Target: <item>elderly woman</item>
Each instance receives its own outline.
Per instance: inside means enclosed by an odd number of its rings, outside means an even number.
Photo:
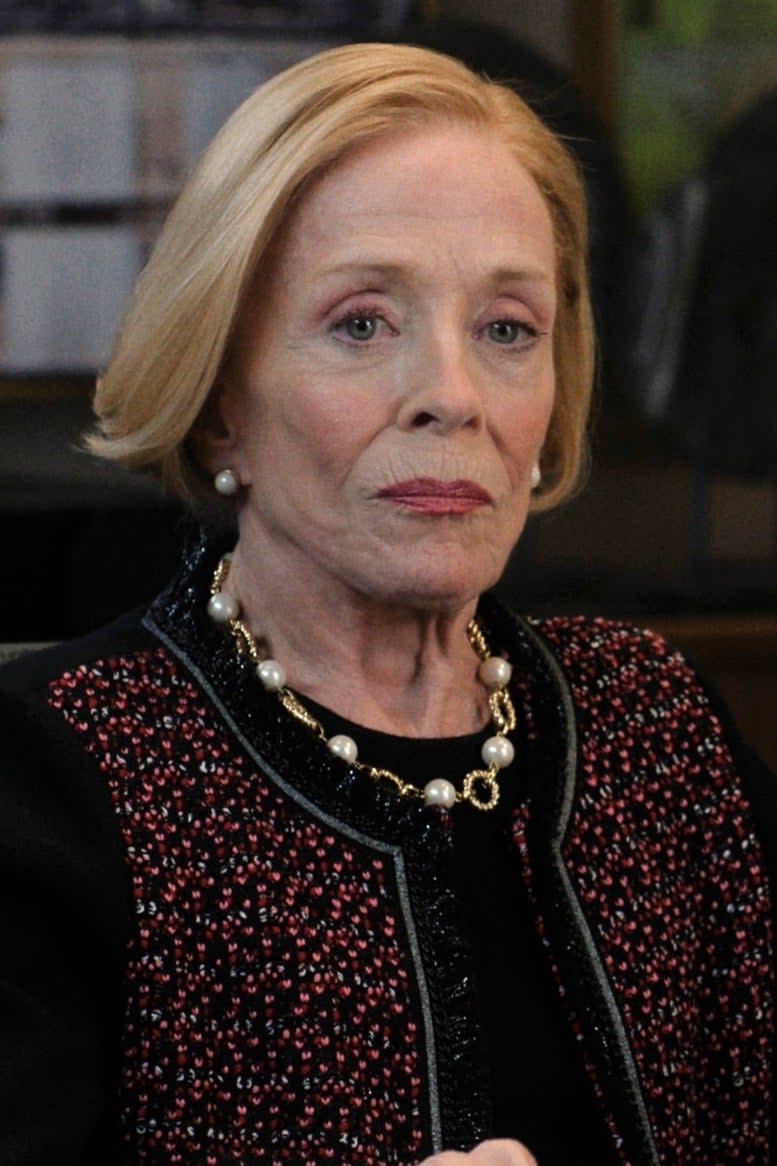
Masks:
[[[208,489],[234,520],[235,535],[206,536],[160,599],[89,638],[10,666],[3,672],[2,887],[0,1158],[6,1166],[332,1164],[359,1166],[469,1161],[484,1166],[639,1166],[765,1163],[769,1157],[773,982],[768,869],[758,839],[776,819],[771,781],[745,753],[686,663],[652,635],[603,621],[518,619],[489,596],[530,511],[560,501],[579,474],[592,365],[581,186],[567,152],[512,92],[476,77],[454,60],[412,47],[360,45],[322,53],[268,82],[229,119],[183,193],[142,277],[96,399],[99,453],[154,472],[203,510]]]

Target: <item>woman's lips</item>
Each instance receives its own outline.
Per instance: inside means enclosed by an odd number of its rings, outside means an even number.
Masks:
[[[493,499],[489,492],[477,483],[463,479],[445,481],[429,478],[418,478],[393,484],[380,490],[377,496],[418,513],[433,515],[448,515],[463,514],[492,503]]]

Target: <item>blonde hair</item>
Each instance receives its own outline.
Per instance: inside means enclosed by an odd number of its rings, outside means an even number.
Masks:
[[[576,485],[585,458],[587,421],[594,365],[593,336],[586,273],[586,208],[576,164],[561,143],[511,89],[481,78],[455,59],[419,47],[360,43],[325,51],[284,71],[256,90],[231,116],[209,146],[173,208],[135,288],[109,364],[95,391],[96,429],[86,440],[93,453],[157,473],[166,487],[191,502],[205,489],[205,477],[193,461],[187,440],[215,384],[243,299],[290,207],[313,181],[357,144],[398,130],[454,121],[495,132],[534,179],[548,203],[555,236],[559,305],[554,337],[557,394],[542,457],[543,486],[534,498],[534,509],[547,508],[568,496]]]

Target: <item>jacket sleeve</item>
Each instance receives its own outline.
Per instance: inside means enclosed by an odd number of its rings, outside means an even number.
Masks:
[[[706,683],[709,698],[722,723],[744,791],[751,808],[755,830],[762,852],[770,892],[774,964],[773,972],[777,995],[777,777],[743,740],[728,709],[717,693]],[[772,1050],[772,1100],[770,1120],[770,1163],[777,1163],[777,1044]]]
[[[770,891],[773,941],[775,958],[777,964],[777,778],[758,757],[745,747],[742,747],[738,760],[744,788],[753,811],[756,833],[760,843],[767,871]],[[777,1046],[772,1050],[772,1097],[770,1147],[770,1162],[777,1163]],[[774,972],[777,981],[777,965]]]
[[[118,828],[102,776],[66,725],[42,701],[0,694],[0,1084],[0,1161],[5,1166],[85,1166],[120,1162],[115,1112],[123,964],[129,925],[129,891]]]

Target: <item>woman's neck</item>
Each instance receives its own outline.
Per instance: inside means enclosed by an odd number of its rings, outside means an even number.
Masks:
[[[443,610],[380,602],[337,585],[319,586],[303,573],[269,570],[237,544],[225,588],[238,598],[244,618],[255,635],[266,640],[274,657],[282,664],[290,687],[354,723],[399,736],[444,737],[474,732],[489,721],[487,693],[477,676],[478,660],[466,634],[477,601]]]

